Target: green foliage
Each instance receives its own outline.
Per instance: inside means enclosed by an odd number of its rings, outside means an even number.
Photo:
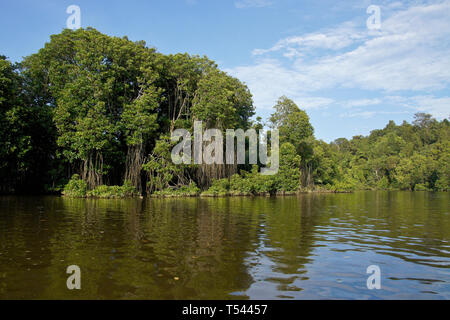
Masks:
[[[34,97],[26,80],[21,74],[20,65],[12,65],[4,56],[0,56],[0,178],[0,192],[43,192],[44,184],[48,182],[47,175],[54,163],[53,159],[55,148],[53,136],[54,132],[51,109],[49,106],[40,104],[39,100]]]
[[[184,170],[184,165],[177,165],[172,162],[171,155],[171,151],[175,143],[172,142],[168,136],[162,136],[157,142],[147,162],[143,164],[143,170],[148,173],[149,179],[147,186],[147,191],[151,193],[169,188],[171,182],[176,178],[181,178]]]
[[[78,174],[74,174],[64,188],[63,194],[68,197],[82,198],[86,197],[101,198],[124,198],[131,197],[139,195],[138,194],[135,188],[129,181],[125,181],[124,185],[120,186],[111,186],[101,185],[92,190],[88,190],[88,187],[86,182],[82,180]]]
[[[210,188],[202,193],[202,195],[213,196],[224,196],[229,194],[230,188],[230,183],[229,179],[220,179],[214,180]],[[236,176],[241,177],[239,175],[233,175],[231,179]]]
[[[302,174],[301,179],[301,186],[309,188],[313,183],[313,167],[318,158],[314,159],[314,151],[313,149],[315,141],[313,134],[314,130],[305,111],[301,110],[293,101],[285,96],[281,96],[274,107],[275,111],[270,118],[271,125],[279,130],[280,138],[280,143],[288,142],[294,147],[301,160],[301,170]]]
[[[295,145],[288,143],[283,143],[280,147],[280,166],[278,174],[275,175],[271,178],[274,182],[273,189],[278,192],[280,191],[287,192],[293,192],[298,190],[300,186],[300,178],[301,174],[300,170],[301,164],[301,156],[296,153]]]
[[[282,95],[274,107],[276,112],[271,115],[270,120],[274,128],[278,128],[281,142],[289,142],[296,148],[300,156],[301,156],[305,159],[309,156],[310,150],[309,144],[313,135],[314,130],[305,111],[301,110],[292,100]]]
[[[351,140],[339,139],[332,143],[331,147],[334,153],[334,158],[338,168],[335,178],[334,188],[349,187],[356,189],[379,189],[384,190],[389,189],[412,190],[447,190],[450,179],[449,169],[450,153],[449,132],[450,134],[449,122],[445,119],[439,122],[427,114],[419,113],[412,125],[406,122],[398,126],[392,120],[383,130],[375,130],[367,137],[356,136]],[[343,175],[338,172],[352,172],[352,179],[348,174]]]
[[[353,190],[357,189],[356,185],[357,185],[356,181],[347,175],[342,178],[342,179],[335,181],[333,185],[328,186],[330,190],[338,192],[354,191]]]
[[[22,64],[24,73],[35,90],[39,88],[45,92],[43,99],[48,99],[47,103],[54,106],[53,120],[57,130],[56,142],[59,148],[59,155],[71,165],[82,167],[82,179],[87,181],[90,189],[102,183],[103,176],[109,173],[110,169],[119,164],[129,171],[128,166],[135,166],[138,171],[134,175],[139,175],[140,161],[124,163],[125,157],[130,150],[141,157],[139,152],[142,148],[128,150],[124,146],[133,146],[145,144],[158,127],[156,110],[161,90],[153,85],[159,76],[153,68],[154,49],[147,48],[143,42],[132,42],[125,38],[109,37],[91,28],[75,30],[65,30],[60,34],[52,36],[50,42],[36,54],[26,58]]]
[[[70,197],[86,197],[87,193],[87,183],[81,179],[79,175],[78,174],[74,174],[64,188],[63,193],[63,195]]]
[[[257,165],[253,166],[250,172],[241,170],[240,174],[234,174],[228,179],[224,179],[214,180],[212,186],[202,194],[205,195],[213,196],[234,195],[269,195],[281,192],[295,192],[299,190],[300,174],[300,167],[301,157],[296,154],[295,147],[289,143],[283,143],[280,148],[280,167],[278,173],[274,175],[262,175]]]
[[[0,65],[0,80],[1,104],[8,102],[8,106],[1,109],[0,122],[9,140],[2,144],[1,157],[5,157],[5,171],[17,163],[16,176],[19,171],[25,176],[37,162],[47,164],[46,179],[42,179],[48,189],[55,189],[67,172],[78,171],[90,190],[102,184],[104,180],[118,184],[128,179],[140,191],[142,172],[147,173],[149,192],[167,188],[170,184],[185,183],[189,180],[186,167],[174,168],[158,137],[167,137],[176,128],[191,128],[194,119],[216,120],[225,125],[249,127],[249,118],[254,112],[251,96],[247,87],[239,81],[218,70],[216,64],[207,58],[186,54],[164,55],[157,52],[143,42],[132,42],[126,38],[110,37],[91,28],[75,30],[66,30],[52,37],[39,52],[28,57],[20,64],[20,74],[16,73],[10,63],[2,59]],[[26,92],[26,99],[38,105],[42,109],[30,108],[29,112],[23,112],[21,92]],[[28,126],[36,137],[45,139],[46,146],[35,145],[34,136],[29,133]],[[36,159],[34,151],[45,150],[47,156]],[[40,119],[36,126],[30,119]],[[41,124],[46,126],[45,130],[39,130]],[[22,83],[26,90],[21,90]],[[47,130],[50,135],[43,135]]]
[[[201,191],[193,181],[192,181],[187,185],[183,185],[178,187],[170,188],[170,187],[153,193],[154,196],[167,197],[186,197],[195,196],[199,195]]]
[[[130,182],[126,180],[122,186],[109,186],[103,185],[99,186],[94,189],[87,192],[87,197],[102,198],[126,198],[131,197],[138,196],[136,189]]]
[[[218,69],[217,65],[206,57],[184,54],[164,55],[142,42],[132,42],[126,38],[110,37],[91,28],[65,31],[56,35],[38,52],[15,65],[0,55],[0,192],[41,191],[54,191],[62,189],[65,195],[79,197],[128,197],[140,193],[145,185],[147,194],[174,196],[198,194],[206,185],[210,186],[204,195],[249,195],[286,193],[309,190],[351,191],[360,189],[405,190],[448,190],[450,178],[450,132],[448,119],[438,121],[428,114],[418,113],[411,124],[405,121],[400,126],[390,121],[384,129],[373,130],[368,137],[356,136],[351,139],[340,138],[329,144],[314,138],[314,131],[306,112],[285,96],[279,99],[269,120],[270,126],[280,130],[280,168],[275,176],[260,175],[261,165],[241,165],[233,169],[237,174],[211,182],[212,178],[228,176],[223,167],[206,168],[198,165],[175,165],[170,157],[174,144],[169,139],[174,129],[181,128],[192,130],[194,120],[202,120],[206,128],[232,129],[265,128],[261,118],[251,121],[254,111],[251,93],[245,84]],[[116,186],[104,186],[103,180]],[[73,172],[78,172],[63,186]]]
[[[414,190],[417,191],[430,191],[432,190],[428,188],[425,184],[419,183],[420,184],[416,184],[414,187]]]
[[[238,80],[217,69],[213,69],[206,74],[199,82],[192,108],[193,115],[196,119],[204,121],[206,127],[223,129],[232,128],[241,128],[245,129],[248,125],[248,119],[254,114],[252,102],[252,97],[247,87]]]

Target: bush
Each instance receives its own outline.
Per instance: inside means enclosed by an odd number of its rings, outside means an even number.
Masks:
[[[376,186],[377,190],[386,190],[390,189],[390,187],[388,179],[386,176],[382,176],[384,177],[382,178],[377,182]]]
[[[87,193],[87,183],[81,179],[79,175],[78,174],[74,174],[67,184],[65,186],[62,193],[66,196],[73,197],[85,197]]]
[[[92,190],[87,192],[87,197],[104,198],[125,198],[139,195],[135,188],[129,181],[125,181],[123,186],[109,186],[103,185],[99,186]]]
[[[253,192],[254,191],[254,187],[252,181],[249,179],[248,172],[244,171],[241,171],[241,175],[237,174],[233,175],[230,180],[230,189],[231,193],[237,194],[240,193],[249,194]]]
[[[338,192],[344,192],[353,191],[357,189],[357,187],[358,181],[356,180],[348,174],[346,174],[339,180],[335,180],[333,186],[331,186],[331,190]]]
[[[228,179],[217,179],[219,180],[214,180],[211,187],[206,191],[202,193],[202,195],[213,196],[224,196],[228,194],[229,193],[230,183]]]
[[[189,185],[188,186],[184,185],[180,187],[176,188],[167,188],[163,190],[154,192],[153,194],[154,196],[171,197],[180,197],[193,196],[197,196],[200,192],[201,191],[194,182],[191,181]]]
[[[100,198],[125,198],[139,195],[135,188],[129,181],[125,181],[124,186],[109,186],[103,185],[99,186],[92,190],[88,191],[87,183],[80,178],[78,174],[75,174],[65,186],[64,188],[63,195],[65,196],[77,198],[91,197]]]
[[[258,172],[258,167],[254,165],[251,172],[241,171],[241,174],[235,174],[229,179],[224,179],[214,180],[212,186],[201,195],[217,196],[234,195],[247,195],[270,194],[276,192],[274,176],[263,175]]]
[[[416,184],[414,187],[414,191],[430,191],[430,189],[424,184]]]
[[[436,181],[435,185],[435,189],[439,191],[445,191],[449,190],[449,181],[446,177],[442,177]]]

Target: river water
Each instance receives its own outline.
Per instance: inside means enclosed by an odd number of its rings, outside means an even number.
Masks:
[[[295,196],[271,198],[262,197],[100,200],[53,197],[0,197],[0,299],[450,299],[450,197],[448,193],[416,192],[357,192],[352,194],[307,194]],[[81,290],[67,289],[67,266],[78,265],[81,271]],[[369,290],[367,268],[372,265],[379,266],[381,288]]]

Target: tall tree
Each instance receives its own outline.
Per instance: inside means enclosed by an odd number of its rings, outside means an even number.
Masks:
[[[279,131],[281,143],[288,142],[295,146],[297,153],[301,156],[302,162],[302,186],[311,186],[313,183],[311,158],[313,154],[313,128],[305,111],[301,110],[293,101],[285,96],[281,96],[278,100],[276,105],[274,106],[275,112],[271,115],[270,120],[272,127],[277,128]]]

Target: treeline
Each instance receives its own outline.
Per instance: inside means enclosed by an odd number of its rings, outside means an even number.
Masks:
[[[1,164],[1,189],[5,192],[40,192],[61,189],[72,175],[78,174],[91,191],[101,185],[120,185],[127,181],[139,192],[153,192],[174,185],[185,184],[195,180],[203,186],[219,175],[209,174],[208,168],[182,167],[174,166],[171,162],[169,137],[175,128],[190,128],[194,120],[202,120],[206,126],[218,128],[247,128],[250,124],[249,119],[254,113],[251,95],[247,87],[238,80],[219,70],[214,62],[205,57],[191,56],[187,54],[163,55],[146,46],[144,42],[132,42],[125,38],[110,37],[90,28],[75,31],[65,30],[60,34],[51,36],[51,41],[36,53],[14,66],[3,57],[1,61]]]
[[[15,64],[0,56],[0,192],[5,193],[35,193],[62,192],[75,196],[127,196],[136,194],[191,195],[204,191],[208,195],[273,193],[316,189],[333,191],[363,189],[447,190],[449,178],[449,124],[447,120],[439,122],[421,113],[413,124],[403,123],[400,127],[391,122],[385,129],[373,131],[369,137],[355,137],[351,140],[339,139],[330,144],[315,139],[308,115],[285,96],[280,98],[268,123],[263,125],[259,117],[253,122],[254,108],[251,94],[245,84],[218,69],[217,65],[206,57],[193,56],[186,54],[164,55],[142,42],[133,42],[125,38],[109,37],[93,29],[65,30],[54,36],[40,51]],[[202,121],[205,128],[219,128],[262,129],[264,125],[280,130],[280,171],[274,176],[259,175],[259,165],[174,165],[170,153],[174,144],[169,139],[175,129],[183,128],[192,132],[193,122]]]
[[[287,193],[302,191],[331,191],[338,192],[358,190],[387,190],[448,191],[450,181],[450,122],[446,119],[439,121],[424,113],[417,113],[412,124],[405,121],[399,126],[391,120],[384,129],[372,131],[368,137],[356,136],[350,140],[340,138],[329,144],[314,138],[313,131],[306,113],[298,108],[289,98],[281,97],[275,107],[275,112],[269,120],[269,126],[280,129],[280,169],[278,174],[273,176],[261,176],[256,166],[249,172],[244,171],[227,179],[216,180],[211,188],[204,192],[205,195],[240,194],[260,194]]]
[[[385,128],[380,130],[373,130],[368,137],[356,136],[349,141],[345,139],[338,139],[329,145],[323,144],[318,148],[328,154],[331,161],[337,164],[333,169],[324,170],[323,175],[324,179],[319,182],[327,181],[334,172],[338,172],[340,177],[335,184],[338,189],[393,189],[422,191],[427,190],[448,190],[450,181],[450,132],[449,121],[445,119],[439,122],[428,114],[422,113],[417,113],[412,124],[405,121],[400,125],[396,125],[393,121],[389,122]]]

